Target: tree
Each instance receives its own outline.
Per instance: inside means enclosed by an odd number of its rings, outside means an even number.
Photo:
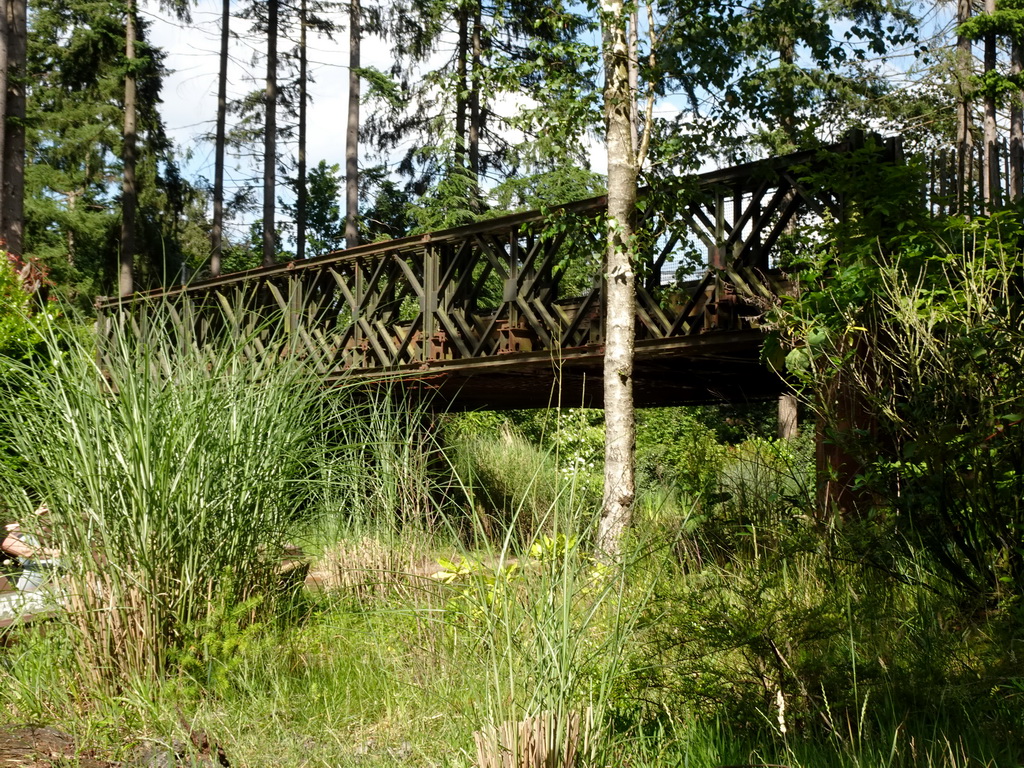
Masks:
[[[957,176],[957,197],[956,212],[967,212],[967,201],[970,179],[972,175],[973,151],[971,92],[972,52],[970,39],[965,32],[965,27],[971,16],[971,0],[957,0],[957,20],[958,24],[955,71],[957,92],[956,107],[957,111],[956,132]]]
[[[305,0],[301,0],[298,11],[299,41],[290,58],[298,59],[298,73],[292,89],[297,93],[297,175],[294,187],[297,200],[293,210],[295,223],[296,239],[296,258],[301,259],[306,258],[307,179],[306,144],[308,105],[309,101],[307,86],[311,79],[308,70],[307,36],[310,29],[330,37],[334,29],[333,23],[323,16],[324,5],[319,2],[310,3]],[[287,111],[294,113],[294,107]]]
[[[19,255],[24,252],[24,214],[26,85],[28,81],[26,74],[28,14],[26,0],[7,0],[3,3],[7,31],[6,70],[6,100],[4,118],[2,193],[0,197],[0,215],[3,239],[8,250]]]
[[[266,82],[264,96],[264,116],[263,201],[263,237],[262,262],[264,266],[272,266],[276,260],[275,218],[277,154],[276,148],[277,128],[276,122],[278,93],[277,88],[277,68],[278,0],[267,0],[267,33]]]
[[[295,226],[296,230],[296,259],[306,259],[307,186],[306,150],[307,110],[308,106],[307,85],[308,76],[307,71],[308,60],[307,51],[307,0],[301,0],[299,14],[300,38],[298,46],[299,69],[298,76],[299,103],[298,110],[297,182],[295,186],[296,200]]]
[[[124,45],[124,69],[123,128],[121,153],[122,170],[121,230],[118,286],[120,296],[126,296],[133,292],[137,231],[136,213],[139,201],[139,188],[137,176],[137,165],[138,85],[137,81],[138,71],[141,67],[137,53],[139,20],[136,0],[125,0]],[[165,5],[175,12],[180,20],[189,20],[188,7],[183,0],[168,0]]]
[[[5,0],[0,9],[0,226],[2,226],[2,218],[3,182],[4,149],[6,133],[8,74],[9,70],[8,51],[8,23],[7,14],[8,4]]]
[[[125,48],[126,70],[124,85],[124,115],[122,145],[123,180],[122,189],[122,214],[118,286],[120,296],[127,296],[133,292],[133,267],[135,251],[135,216],[138,192],[136,181],[136,97],[137,93],[135,68],[136,64],[136,13],[134,0],[127,0],[125,28]]]
[[[737,55],[742,58],[732,101],[756,127],[752,137],[775,154],[812,146],[845,133],[851,127],[862,127],[868,105],[888,89],[877,63],[869,63],[869,58],[885,61],[888,50],[909,44],[915,37],[916,21],[905,0],[871,0],[824,3],[814,0],[760,0],[746,10],[737,26]],[[837,39],[844,28],[842,45]]]
[[[346,169],[345,174],[346,196],[346,210],[345,239],[347,248],[359,244],[359,142],[361,83],[360,65],[361,19],[362,12],[359,0],[350,0],[349,9],[349,41],[350,47],[348,107],[346,141]]]
[[[361,169],[359,190],[361,207],[360,224],[360,239],[365,242],[372,242],[403,237],[409,234],[415,225],[411,215],[411,201],[409,193],[401,184],[391,177],[386,166],[373,166],[368,168]]]
[[[48,265],[59,290],[80,297],[86,305],[97,292],[118,290],[120,208],[111,181],[121,176],[122,132],[125,61],[125,23],[104,0],[41,0],[33,7],[28,63],[28,100],[25,217],[25,251]],[[191,226],[203,227],[203,217],[184,213],[197,193],[178,173],[173,149],[166,136],[158,111],[162,67],[160,53],[148,46],[146,25],[137,25],[135,77],[137,89],[137,180],[139,189],[136,234],[139,257],[133,265],[133,283],[147,288],[176,276],[182,260],[195,258]]]
[[[830,438],[858,463],[857,488],[873,510],[859,509],[861,532],[885,542],[885,553],[866,550],[865,557],[881,559],[922,546],[963,599],[1018,601],[1024,592],[1024,553],[1018,544],[1024,525],[1024,432],[1018,406],[1024,396],[1017,370],[1024,365],[1021,314],[1024,302],[1019,276],[1024,268],[1024,237],[1018,213],[1010,209],[991,217],[934,217],[923,204],[918,193],[922,180],[915,168],[882,166],[867,152],[837,163],[808,185],[829,184],[856,211],[810,250],[800,274],[800,295],[774,311],[787,369],[828,428]],[[848,403],[856,402],[866,429],[847,429]]]
[[[227,91],[230,32],[230,0],[222,0],[220,46],[218,80],[218,104],[216,120],[214,189],[213,190],[213,220],[211,230],[211,246],[210,269],[211,276],[215,277],[220,274],[222,265],[224,209],[224,171],[226,147]]]
[[[604,365],[605,452],[604,499],[597,541],[597,550],[612,558],[620,552],[622,534],[630,524],[635,493],[635,419],[632,390],[635,325],[635,276],[633,266],[633,223],[636,211],[638,169],[631,117],[635,97],[629,86],[629,60],[627,42],[627,16],[621,0],[603,0],[601,8],[602,37],[606,84],[604,93],[608,166],[607,250],[604,265],[606,307],[604,317],[605,346]]]
[[[326,161],[322,160],[310,170],[306,183],[307,193],[305,197],[305,214],[302,220],[306,230],[309,255],[315,257],[341,248],[345,237],[340,205],[342,183],[339,164],[328,166]],[[283,203],[285,211],[295,218],[297,227],[299,222],[298,207],[298,189],[296,189],[296,204]],[[289,183],[295,188],[299,183],[297,179]]]
[[[1024,112],[1021,107],[1023,85],[1020,81],[1021,59],[1020,45],[1024,35],[1024,8],[1018,0],[997,4],[992,0],[986,0],[983,13],[970,15],[970,5],[960,8],[957,31],[962,71],[961,77],[973,73],[972,42],[981,41],[983,50],[982,73],[970,79],[973,93],[980,96],[983,103],[980,194],[981,209],[987,213],[996,211],[1002,202],[1004,185],[1000,169],[998,110],[1009,102],[1009,152],[1008,200],[1018,199],[1024,186]],[[1009,62],[998,59],[1001,41],[1009,41]],[[960,175],[960,187],[969,187],[969,177],[965,168]],[[965,101],[960,110],[966,114],[971,105]]]
[[[515,174],[532,173],[587,160],[582,138],[586,130],[600,121],[596,88],[597,51],[579,38],[594,25],[590,18],[561,3],[539,3],[534,0],[476,0],[451,7],[412,0],[403,12],[394,14],[385,31],[394,44],[396,63],[389,76],[377,72],[368,77],[370,95],[377,103],[366,125],[366,134],[379,150],[390,151],[400,146],[408,147],[398,167],[415,196],[424,196],[420,227],[429,228],[466,223],[484,214],[488,204],[482,193],[484,177],[499,180]],[[419,71],[435,53],[447,31],[456,42],[449,58],[423,76]],[[509,115],[497,106],[508,95],[517,106]],[[520,144],[509,140],[515,133],[525,137]]]
[[[230,130],[225,132],[226,148],[255,162],[255,146],[262,146],[260,160],[263,193],[261,207],[265,241],[261,249],[264,267],[275,263],[279,249],[276,232],[281,228],[276,220],[278,175],[296,169],[296,178],[285,182],[294,190],[298,199],[296,205],[291,207],[295,221],[296,255],[302,259],[305,254],[304,216],[307,165],[306,148],[306,128],[309,99],[307,87],[312,78],[309,70],[307,45],[310,32],[331,36],[335,26],[324,13],[328,6],[316,0],[300,0],[297,6],[251,2],[242,12],[243,17],[253,20],[252,31],[268,41],[266,52],[253,55],[253,66],[262,59],[265,72],[263,86],[227,104],[227,112],[239,116]],[[253,210],[258,207],[253,180],[235,197],[232,208]],[[292,41],[293,47],[279,52],[280,40]],[[296,146],[294,159],[289,156],[288,147],[294,141]],[[293,40],[291,35],[297,29],[298,36]]]

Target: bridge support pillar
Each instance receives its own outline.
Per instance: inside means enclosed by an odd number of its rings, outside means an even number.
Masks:
[[[831,387],[831,395],[819,412],[829,414],[828,422],[819,415],[816,425],[816,465],[819,514],[823,519],[860,517],[868,513],[876,500],[860,480],[865,462],[857,455],[866,440],[876,433],[873,421],[862,396],[839,375]]]
[[[798,415],[798,402],[795,394],[786,392],[779,395],[777,409],[777,434],[780,439],[790,440],[796,438],[799,432]]]

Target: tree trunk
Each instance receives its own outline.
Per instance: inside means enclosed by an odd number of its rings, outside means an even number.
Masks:
[[[0,11],[0,196],[2,196],[4,174],[3,173],[3,163],[6,129],[7,92],[8,88],[8,3],[4,0],[3,7]],[[0,232],[2,232],[2,222],[3,206],[0,204]]]
[[[359,0],[350,0],[350,59],[348,117],[346,147],[346,216],[345,237],[346,247],[351,248],[359,243],[358,225],[359,205],[359,171],[358,167],[361,81],[359,71],[361,65],[360,56],[361,30],[361,8]]]
[[[984,144],[983,177],[982,181],[985,212],[989,214],[999,205],[1001,193],[997,127],[996,120],[997,105],[995,94],[990,87],[985,93],[983,134]],[[986,74],[995,71],[997,62],[997,43],[995,31],[985,35],[984,46],[984,70]],[[996,0],[985,0],[985,12],[990,15],[996,12]]]
[[[273,266],[276,261],[275,204],[276,186],[276,162],[277,50],[278,24],[278,0],[268,0],[268,28],[267,67],[265,93],[264,164],[263,221],[262,243],[263,247],[262,262],[264,266]]]
[[[598,551],[610,559],[620,554],[622,536],[631,523],[635,491],[635,417],[633,401],[633,364],[635,333],[635,277],[633,269],[632,237],[637,195],[637,161],[630,122],[632,94],[629,85],[629,64],[626,17],[621,0],[603,0],[601,17],[606,81],[604,95],[608,165],[608,234],[605,273],[605,349],[603,373],[606,439],[603,507],[597,538]]]
[[[639,20],[639,7],[634,7],[631,12],[629,22],[628,47],[628,85],[631,93],[630,108],[631,139],[634,150],[639,144],[639,110],[638,105],[639,83],[639,36],[638,32]]]
[[[220,46],[220,62],[218,78],[218,99],[215,146],[215,171],[213,201],[213,219],[211,231],[211,250],[210,273],[215,277],[221,274],[223,247],[224,192],[224,171],[226,143],[227,74],[229,61],[229,52],[230,0],[222,0],[222,24]]]
[[[456,139],[455,144],[456,164],[461,168],[465,168],[468,138],[467,134],[468,90],[467,72],[468,66],[469,29],[467,8],[463,5],[458,10],[457,68],[456,72],[457,84],[455,126]]]
[[[300,1],[299,81],[299,105],[298,128],[296,203],[296,258],[300,260],[305,259],[307,206],[307,160],[306,155],[307,133],[307,68],[308,64],[307,49],[307,7],[306,0]]]
[[[27,9],[25,0],[10,0],[6,4],[7,50],[6,106],[3,152],[3,170],[2,233],[8,252],[21,255],[23,250],[25,122],[26,93],[25,88],[27,48]]]
[[[785,392],[779,395],[777,406],[777,434],[779,438],[788,440],[796,438],[799,434],[798,403],[796,395],[789,392]]]
[[[793,67],[795,59],[795,43],[790,30],[786,29],[779,35],[780,76],[781,75],[779,107],[780,126],[789,146],[786,151],[796,151],[798,147],[796,116],[796,102],[795,87],[793,79]],[[795,221],[791,224],[795,226]]]
[[[787,151],[796,151],[798,147],[794,83],[792,77],[792,69],[795,58],[795,44],[790,30],[784,29],[779,36],[778,46],[780,62],[779,124],[788,145]],[[791,392],[785,392],[779,396],[777,404],[777,434],[780,439],[793,439],[799,434],[798,403],[796,395]],[[797,222],[794,217],[786,226],[786,233],[790,235],[795,234]],[[793,196],[791,192],[787,197],[787,202]]]
[[[1010,96],[1010,173],[1009,184],[1011,201],[1016,202],[1024,198],[1024,91],[1018,90]],[[1019,77],[1024,69],[1024,45],[1018,40],[1013,40],[1011,51],[1011,76]]]
[[[135,251],[135,224],[137,200],[136,162],[137,108],[136,78],[133,70],[136,60],[135,45],[136,41],[135,6],[134,0],[128,0],[125,25],[126,43],[125,51],[127,70],[125,78],[124,107],[124,121],[122,155],[123,169],[122,200],[121,245],[119,265],[119,295],[126,296],[133,292],[133,266]]]
[[[481,7],[479,1],[475,7],[471,39],[471,58],[469,104],[469,125],[468,148],[469,168],[472,187],[470,193],[470,209],[478,213],[481,207],[480,192],[480,177],[481,173],[480,154],[480,144],[483,127],[483,118],[480,106],[480,99],[482,68],[482,27]]]
[[[970,193],[972,170],[973,148],[971,109],[971,79],[973,68],[973,56],[970,38],[958,32],[956,58],[956,79],[958,89],[956,139],[957,169],[956,210],[960,214],[966,213],[971,195]],[[971,0],[957,0],[957,22],[960,26],[971,17]]]

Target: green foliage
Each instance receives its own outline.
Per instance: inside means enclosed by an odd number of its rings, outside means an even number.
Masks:
[[[414,198],[416,225],[422,231],[460,225],[487,215],[490,180],[557,172],[569,175],[571,167],[586,164],[585,130],[600,123],[597,49],[586,39],[595,29],[595,18],[580,9],[558,3],[517,0],[512,3],[472,3],[454,6],[412,0],[382,25],[394,43],[395,63],[390,77],[374,71],[370,77],[370,96],[376,104],[365,124],[365,136],[380,151],[403,153],[397,167]],[[452,41],[455,52],[426,67],[442,40]]]
[[[110,179],[119,177],[124,84],[124,13],[111,11],[111,4],[97,0],[48,0],[35,6],[30,17],[26,132],[25,195],[25,253],[47,265],[60,293],[84,309],[98,293],[109,292],[115,276],[120,203]],[[196,189],[180,175],[175,154],[157,112],[162,74],[162,53],[147,43],[147,23],[137,20],[138,156],[137,176],[140,193],[137,222],[137,283],[141,288],[164,284],[180,276],[181,265],[203,261],[208,247],[189,235],[206,219]]]
[[[535,535],[520,535],[515,520],[493,522],[493,538],[461,536],[466,512],[438,500],[436,532],[424,548],[423,518],[396,519],[398,484],[409,481],[403,452],[424,416],[389,395],[346,417],[339,398],[337,411],[314,411],[328,448],[306,462],[317,492],[306,499],[339,526],[315,526],[328,550],[314,569],[328,587],[333,536],[345,538],[347,565],[389,581],[395,588],[320,594],[304,613],[267,614],[267,593],[239,594],[228,575],[170,654],[172,681],[132,687],[113,699],[91,695],[83,712],[74,710],[82,679],[68,663],[74,647],[59,631],[0,656],[0,704],[15,716],[68,724],[95,746],[99,732],[180,738],[181,718],[219,742],[231,761],[251,765],[364,765],[385,768],[472,765],[475,732],[487,737],[489,726],[553,712],[562,723],[571,712],[591,712],[577,765],[690,766],[752,765],[965,768],[970,765],[1017,765],[1020,761],[1021,677],[1006,649],[1020,643],[1020,621],[1009,609],[979,617],[948,596],[925,556],[903,560],[884,552],[873,521],[830,526],[814,518],[799,488],[809,472],[809,445],[753,439],[726,448],[717,485],[732,496],[692,513],[668,502],[655,515],[639,516],[622,570],[596,563],[589,546],[597,505],[563,496]],[[478,447],[489,438],[493,463],[514,464],[521,448],[502,435],[505,415],[476,413],[447,417],[446,440]],[[513,414],[517,423],[547,435],[539,414]],[[570,419],[591,427],[597,412],[574,412]],[[667,420],[692,428],[677,412]]]
[[[552,439],[556,447],[552,449],[537,446],[526,439],[505,420],[489,420],[493,426],[489,430],[464,419],[449,425],[448,438],[453,464],[485,539],[495,541],[499,536],[511,535],[511,547],[518,549],[550,527],[552,518],[566,507],[596,508],[600,498],[600,485],[595,472],[602,431],[577,419],[572,423],[559,424]],[[587,412],[577,410],[564,413],[581,415]]]
[[[505,180],[494,189],[491,194],[496,207],[501,211],[510,213],[519,210],[532,210],[566,204],[600,195],[605,191],[604,179],[588,169],[570,166],[540,172],[535,174],[516,175]]]
[[[795,439],[785,440],[769,440],[754,437],[730,449],[721,465],[719,483],[723,511],[728,518],[758,525],[773,531],[789,530],[803,518],[807,510],[813,507],[816,488],[813,435],[807,434]],[[749,510],[756,510],[756,517],[750,516]]]
[[[552,765],[567,765],[553,756],[562,751],[569,736],[568,722],[574,715],[580,718],[578,750],[584,762],[591,762],[610,746],[606,724],[612,694],[617,689],[621,661],[645,596],[633,593],[627,601],[624,572],[597,561],[583,543],[594,522],[589,509],[565,503],[550,514],[550,533],[528,536],[518,561],[511,560],[518,533],[509,528],[486,561],[465,559],[442,563],[447,569],[438,576],[455,590],[446,607],[445,624],[451,638],[448,650],[459,658],[478,658],[481,667],[482,699],[474,703],[473,710],[485,741],[500,741],[502,750],[518,754],[519,747],[491,730],[503,723],[518,723],[529,718],[549,718],[554,725],[543,735],[535,734],[552,753]]]
[[[874,494],[877,508],[888,510],[897,535],[922,543],[953,582],[978,596],[1016,601],[1024,589],[1024,554],[1019,544],[1023,523],[1021,507],[1023,444],[1018,426],[1023,395],[1016,372],[1023,363],[1020,318],[1023,233],[1017,211],[966,220],[928,221],[899,190],[908,182],[891,178],[867,182],[859,178],[855,184],[896,192],[871,199],[851,197],[852,214],[805,265],[800,297],[787,301],[776,315],[790,346],[784,365],[830,428],[830,437],[859,462],[862,490]]]
[[[410,233],[415,223],[410,214],[411,199],[408,193],[404,191],[399,183],[389,177],[386,165],[373,167],[361,169],[360,198],[361,205],[360,220],[360,235],[362,241],[370,242],[403,237]]]
[[[229,694],[232,680],[247,662],[247,658],[259,653],[259,645],[271,639],[267,623],[252,620],[264,598],[259,594],[238,603],[233,590],[228,589],[214,602],[209,613],[197,624],[185,631],[192,637],[179,649],[170,649],[168,661],[170,667],[194,680],[202,686],[202,690],[211,694],[224,696]],[[224,581],[230,585],[230,574]]]
[[[322,159],[318,164],[309,170],[306,181],[307,192],[305,217],[306,221],[307,257],[315,257],[343,247],[344,231],[344,224],[340,208],[340,199],[342,184],[339,164],[329,165]],[[284,203],[284,210],[294,218],[297,214],[296,204]],[[296,179],[289,179],[289,184],[295,189]]]
[[[307,468],[315,462],[318,445],[313,427],[318,391],[303,372],[271,356],[265,364],[245,358],[245,338],[200,350],[183,345],[163,332],[161,308],[155,305],[137,333],[118,325],[103,343],[103,367],[98,366],[95,337],[69,338],[45,320],[37,324],[52,364],[42,367],[2,360],[32,397],[15,399],[8,384],[0,424],[21,464],[0,467],[7,502],[25,519],[40,499],[50,506],[52,530],[68,570],[69,616],[81,634],[77,649],[82,672],[92,683],[117,689],[133,678],[159,679],[168,653],[215,608],[211,601],[230,586],[239,600],[272,590],[286,528],[299,516],[311,494]]]
[[[24,362],[36,358],[43,349],[43,338],[31,319],[35,306],[36,291],[25,288],[28,281],[35,289],[47,281],[45,270],[33,261],[24,262],[13,254],[0,253],[5,263],[0,264],[0,356]]]
[[[410,209],[411,218],[416,222],[410,234],[414,234],[455,227],[475,222],[480,216],[480,209],[474,202],[477,198],[477,180],[463,168],[452,166],[438,173],[436,182],[428,192],[415,200]]]
[[[690,498],[705,499],[716,493],[719,476],[726,453],[725,447],[718,442],[714,431],[705,425],[690,409],[645,409],[637,414],[637,469],[639,486],[649,483],[675,486]]]

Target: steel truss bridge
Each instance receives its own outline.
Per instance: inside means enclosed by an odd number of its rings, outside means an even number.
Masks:
[[[429,392],[455,409],[601,405],[604,286],[600,266],[605,247],[604,196],[543,210],[519,213],[447,230],[364,245],[314,258],[97,302],[101,340],[120,322],[138,323],[159,304],[166,308],[167,330],[195,345],[207,344],[226,332],[249,335],[249,355],[300,355],[326,383],[353,376],[374,380],[396,376],[407,386]],[[758,361],[764,336],[763,315],[791,287],[784,270],[800,225],[844,216],[844,200],[825,185],[805,181],[835,158],[865,146],[863,136],[854,135],[837,145],[679,179],[672,194],[641,194],[637,227],[637,310],[634,390],[637,406],[763,399],[782,391],[779,377]],[[890,138],[878,151],[879,162],[899,161],[900,142]]]

